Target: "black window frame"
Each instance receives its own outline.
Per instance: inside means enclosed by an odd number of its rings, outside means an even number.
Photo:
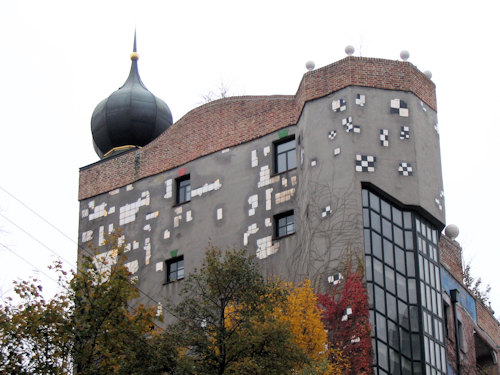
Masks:
[[[166,265],[166,283],[172,283],[184,279],[185,273],[184,260],[184,256],[183,255],[169,259],[165,261]],[[182,270],[182,276],[179,276],[179,270]],[[171,269],[175,264],[175,270]],[[175,272],[175,278],[171,277]],[[179,267],[179,263],[181,263],[181,267]]]
[[[294,210],[290,210],[285,212],[278,214],[274,216],[274,221],[275,229],[274,234],[276,239],[284,238],[284,237],[292,235],[296,232],[295,219]],[[293,231],[287,231],[291,223],[293,226]],[[285,228],[285,233],[280,233],[280,228]],[[287,222],[291,218],[294,222]],[[285,220],[285,223],[283,224],[282,220]]]
[[[294,135],[290,137],[287,137],[273,143],[274,149],[274,170],[275,174],[283,173],[297,168],[297,143]],[[279,151],[280,147],[287,144],[293,142],[293,148],[283,151]],[[284,162],[279,160],[280,155],[285,155],[284,167],[280,165]],[[294,166],[291,162],[290,155],[293,154]]]
[[[191,185],[190,181],[191,181],[189,173],[176,179],[176,204],[183,204],[191,201]],[[187,181],[188,185],[185,185]]]

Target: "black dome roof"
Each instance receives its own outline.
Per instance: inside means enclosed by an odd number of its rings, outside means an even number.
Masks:
[[[138,68],[135,36],[134,39],[134,48],[131,57],[132,62],[129,75],[124,85],[98,104],[93,113],[91,121],[91,128],[95,150],[101,159],[111,155],[131,148],[144,146],[156,138],[170,126],[173,122],[170,110],[166,103],[151,93],[142,82],[139,75]]]

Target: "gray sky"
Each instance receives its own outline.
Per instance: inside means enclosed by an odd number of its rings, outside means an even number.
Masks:
[[[7,190],[58,228],[65,236],[48,225],[0,189],[0,279],[0,296],[10,293],[10,279],[32,275],[34,267],[15,256],[13,251],[44,272],[57,253],[70,263],[75,262],[78,218],[78,168],[99,160],[93,150],[90,129],[90,118],[95,105],[123,84],[129,72],[134,26],[138,33],[139,67],[142,79],[149,90],[167,102],[176,121],[200,103],[201,95],[217,88],[223,80],[233,94],[257,95],[294,94],[304,73],[306,60],[312,60],[320,67],[345,57],[344,49],[349,43],[357,49],[355,55],[398,60],[401,49],[410,51],[410,61],[421,70],[430,70],[436,83],[447,222],[458,225],[465,259],[472,261],[473,273],[492,285],[492,307],[500,314],[500,244],[493,235],[498,229],[496,212],[500,212],[500,200],[495,194],[498,184],[500,125],[495,109],[500,99],[499,53],[498,48],[499,24],[493,1],[335,1],[169,1],[26,1],[3,0],[0,4],[1,53],[0,122],[0,187]],[[49,290],[55,288],[55,282],[40,275]],[[25,232],[15,227],[9,220],[23,228]]]

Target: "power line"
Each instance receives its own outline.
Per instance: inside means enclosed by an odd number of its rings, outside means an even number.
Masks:
[[[79,245],[76,241],[54,225],[18,198],[4,188],[0,184],[0,189],[35,215],[51,227],[68,239],[75,244],[76,244],[78,249],[83,252],[88,256],[93,257],[93,254],[90,253],[90,251]],[[71,264],[57,253],[45,245],[40,241],[26,231],[15,224],[10,220],[6,218],[2,213],[1,216],[5,218],[14,225],[20,229],[36,241],[41,244],[52,252],[60,258]],[[161,303],[156,300],[148,294],[140,289],[135,283],[134,286],[139,292],[141,294],[146,297],[157,305]],[[15,254],[20,257],[18,254],[14,253]],[[78,268],[76,272],[79,272]],[[39,270],[36,266],[35,268]],[[28,264],[32,264],[28,262]]]
[[[68,264],[69,264],[72,269],[75,269],[75,266],[56,252],[39,240],[26,230],[11,220],[1,213],[0,212],[0,216],[4,218],[6,220],[24,233],[32,239],[44,247],[59,258],[63,260]]]
[[[31,266],[39,272],[43,274],[50,279],[60,286],[60,283],[49,275],[27,260],[23,257],[7,246],[0,242],[0,246],[4,247],[6,249],[12,253],[23,261]]]

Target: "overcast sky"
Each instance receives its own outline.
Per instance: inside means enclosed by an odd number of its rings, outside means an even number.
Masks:
[[[436,83],[447,224],[454,223],[461,229],[457,239],[463,247],[465,260],[472,262],[473,273],[492,285],[491,299],[493,308],[500,313],[500,245],[496,237],[500,200],[497,195],[500,163],[500,122],[495,112],[500,99],[498,12],[492,9],[493,1],[309,1],[104,1],[37,1],[1,0],[0,5],[0,83],[0,296],[10,293],[12,279],[38,273],[49,290],[56,284],[36,269],[47,272],[46,267],[58,254],[70,264],[75,262],[79,207],[77,197],[79,168],[99,160],[92,147],[90,127],[91,114],[98,103],[123,84],[129,72],[134,29],[137,28],[140,75],[149,90],[167,102],[176,121],[201,102],[201,96],[224,82],[233,94],[257,95],[294,94],[304,73],[306,60],[313,60],[318,68],[345,57],[344,46],[353,45],[358,56],[397,59],[404,48],[410,52],[410,61],[421,70],[430,70]],[[5,189],[55,226],[56,230],[8,195]]]

